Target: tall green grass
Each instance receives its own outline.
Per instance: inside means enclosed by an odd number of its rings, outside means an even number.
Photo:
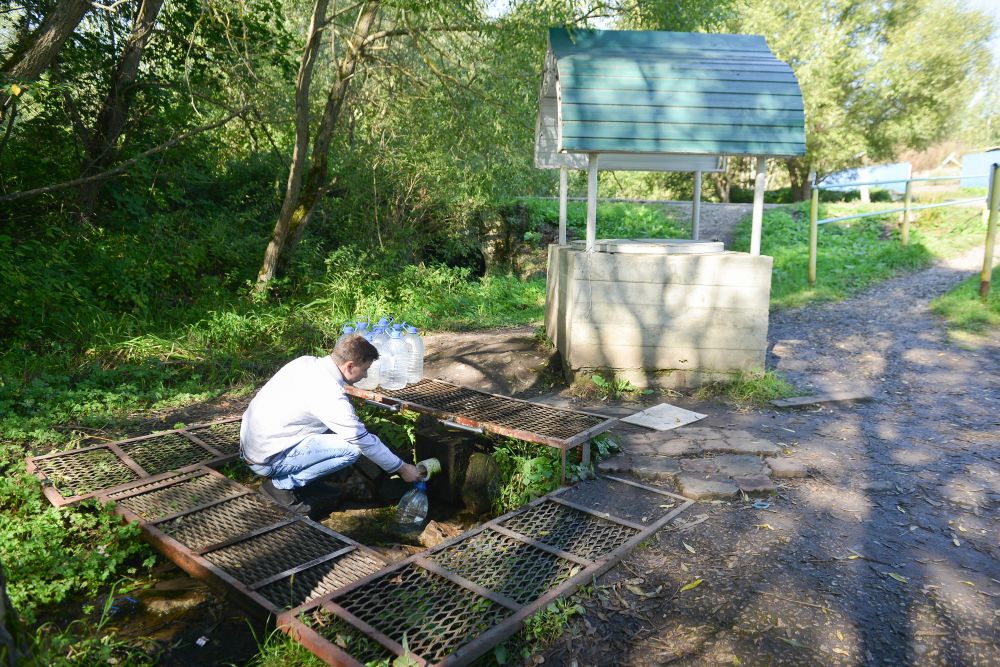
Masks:
[[[978,209],[966,207],[950,207],[923,211],[911,227],[910,245],[902,247],[895,215],[826,224],[819,227],[817,247],[817,282],[811,289],[808,284],[809,202],[764,211],[761,253],[773,257],[771,301],[773,307],[797,306],[812,302],[841,299],[893,276],[929,266],[936,256],[949,256],[974,246],[981,237],[981,217]],[[820,204],[820,217],[834,217],[899,206],[895,204],[864,205],[853,203]],[[733,250],[749,251],[750,221],[749,217],[740,223],[735,235]]]
[[[953,289],[932,302],[931,310],[945,319],[950,331],[976,335],[981,335],[987,331],[1000,327],[1000,267],[992,269],[991,278],[991,289],[985,300],[980,298],[979,293],[981,278],[978,274],[969,278]]]
[[[598,238],[685,238],[688,234],[687,225],[671,218],[663,208],[658,206],[626,203],[599,203],[597,210],[597,222],[596,233]],[[543,225],[559,226],[559,204],[558,200],[536,199],[525,199],[520,202],[527,209],[531,228],[538,231]],[[567,228],[574,231],[578,237],[584,236],[586,228],[586,202],[567,202]]]

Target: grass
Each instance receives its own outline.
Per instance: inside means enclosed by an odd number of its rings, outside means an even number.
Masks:
[[[814,287],[808,286],[808,226],[809,204],[805,202],[765,211],[762,236],[762,254],[773,257],[771,303],[774,308],[799,306],[818,301],[839,300],[898,274],[927,267],[935,258],[955,255],[982,242],[983,234],[980,209],[966,207],[946,207],[923,211],[911,227],[909,247],[901,246],[894,215],[883,218],[871,218],[824,225],[819,228],[817,262],[817,281]],[[834,217],[899,206],[895,204],[864,204],[852,203],[820,204],[820,217]],[[747,217],[736,229],[733,250],[745,251],[749,249],[750,221]]]
[[[596,238],[685,238],[689,233],[687,224],[672,219],[662,207],[625,203],[598,203]],[[554,200],[532,199],[523,199],[521,204],[527,209],[532,230],[538,230],[545,225],[559,227],[559,202]],[[576,237],[584,237],[586,229],[586,202],[567,202],[567,229],[576,232]]]
[[[995,329],[1000,325],[1000,267],[992,269],[991,278],[991,289],[986,298],[982,300],[979,295],[980,283],[980,276],[976,275],[966,280],[946,294],[934,300],[931,305],[932,311],[945,319],[950,333],[960,338],[977,338],[988,330]]]
[[[695,397],[701,400],[720,398],[738,410],[743,411],[764,405],[771,400],[799,395],[799,391],[772,369],[761,372],[745,372],[738,375],[736,379],[730,382],[715,382],[704,385],[695,392]]]

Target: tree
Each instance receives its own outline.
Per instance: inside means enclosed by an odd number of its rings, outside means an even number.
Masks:
[[[889,159],[901,148],[925,146],[950,131],[958,111],[966,106],[973,92],[969,84],[988,63],[989,22],[981,13],[961,7],[955,0],[890,0],[878,4],[856,0],[832,0],[817,5],[788,0],[750,0],[732,26],[734,31],[763,34],[777,57],[791,64],[804,94],[807,156],[785,161],[796,199],[808,198],[808,173],[814,169],[820,176],[859,163],[863,156],[870,161]]]
[[[106,96],[94,126],[86,138],[86,157],[80,178],[87,178],[104,170],[114,161],[116,145],[125,125],[129,110],[136,94],[135,85],[143,52],[152,34],[155,22],[164,0],[141,0],[134,16],[132,31],[122,50]],[[93,180],[80,187],[79,206],[84,217],[89,217],[95,205],[101,181]]]
[[[11,89],[10,84],[19,85],[35,79],[43,73],[53,61],[67,39],[73,32],[91,6],[87,0],[61,0],[35,30],[21,39],[13,49],[10,56],[0,67],[0,120],[4,119],[8,109],[17,94]]]

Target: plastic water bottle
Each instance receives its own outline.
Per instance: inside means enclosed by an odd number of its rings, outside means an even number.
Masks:
[[[385,347],[386,357],[382,364],[380,379],[382,387],[388,390],[397,390],[406,387],[408,354],[408,348],[402,337],[402,332],[396,328],[389,332],[389,338]]]
[[[356,333],[362,336],[366,336],[366,334],[370,333],[369,328],[369,322],[365,320],[358,320],[355,326],[355,333]]]
[[[428,482],[422,480],[417,482],[411,490],[404,494],[397,506],[397,521],[401,530],[406,531],[418,530],[422,527],[427,517],[429,507],[429,503],[426,491]]]
[[[367,377],[360,381],[355,383],[355,388],[371,391],[375,390],[379,384],[380,376],[380,359],[375,359],[369,368]],[[374,336],[372,332],[366,332],[362,335],[366,340],[374,345]]]
[[[408,348],[408,361],[406,375],[406,384],[413,384],[419,382],[423,377],[424,353],[424,345],[422,340],[416,327],[412,326],[407,326],[404,341]]]
[[[342,335],[338,338],[337,343],[338,344],[344,339],[351,335],[355,332],[355,328],[350,325],[344,325],[342,329]]]

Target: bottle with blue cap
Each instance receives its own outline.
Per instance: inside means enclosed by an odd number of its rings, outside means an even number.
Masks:
[[[342,340],[351,335],[355,332],[355,327],[349,324],[345,324],[342,328],[342,334],[338,337],[337,344],[339,344]]]
[[[421,479],[415,483],[414,487],[403,496],[397,505],[396,516],[399,527],[403,532],[415,531],[421,529],[426,521],[429,509],[429,502],[427,494],[427,481],[432,475],[440,470],[441,466],[438,459],[432,458],[419,462],[417,466],[421,473]]]
[[[397,390],[406,387],[408,354],[408,348],[402,337],[401,329],[392,328],[388,333],[389,337],[384,347],[385,356],[381,366],[380,384],[385,390]]]
[[[408,325],[405,329],[404,341],[408,349],[408,360],[406,376],[406,384],[414,384],[420,382],[423,377],[424,355],[424,345],[421,337],[416,327]]]
[[[375,390],[378,386],[380,378],[380,360],[375,360],[372,363],[365,378],[355,383],[355,388],[371,391]],[[368,342],[374,344],[374,337],[373,332],[366,331],[363,336]]]

